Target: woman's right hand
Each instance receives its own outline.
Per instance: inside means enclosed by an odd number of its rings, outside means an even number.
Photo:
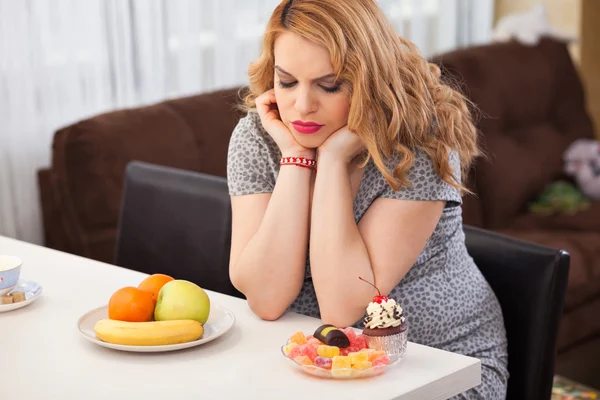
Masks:
[[[274,89],[270,89],[255,99],[256,108],[264,128],[277,144],[281,152],[283,157],[305,157],[314,159],[315,154],[315,150],[304,147],[297,142],[288,128],[281,120],[276,101]]]

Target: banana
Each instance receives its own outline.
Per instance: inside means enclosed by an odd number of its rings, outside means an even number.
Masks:
[[[198,339],[203,336],[204,330],[202,324],[194,320],[177,320],[161,321],[139,322],[130,322],[108,319],[104,319],[97,322],[94,327],[94,331],[99,340],[110,343],[122,345],[145,346],[166,345],[190,342]]]

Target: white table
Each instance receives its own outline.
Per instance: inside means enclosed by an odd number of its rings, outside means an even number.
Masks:
[[[77,327],[78,318],[91,309],[104,305],[115,290],[126,285],[136,286],[146,276],[140,273],[0,236],[0,253],[18,256],[24,260],[21,278],[35,280],[43,286],[43,292],[38,300],[24,308],[0,314],[0,399],[112,399],[286,399],[345,399],[375,400],[382,399],[445,399],[480,384],[480,360],[409,343],[405,359],[379,376],[363,380],[340,381],[315,378],[295,369],[280,353],[280,347],[291,334],[299,330],[310,332],[320,325],[320,320],[290,313],[275,322],[263,321],[253,315],[243,300],[209,291],[210,300],[234,312],[237,322],[228,333],[212,342],[186,350],[163,353],[133,353],[116,351],[96,345],[81,337]]]

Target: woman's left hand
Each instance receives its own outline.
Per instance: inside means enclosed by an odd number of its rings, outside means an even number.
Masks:
[[[364,144],[356,134],[348,129],[347,125],[336,131],[324,141],[324,142],[318,149],[319,158],[324,157],[330,157],[338,160],[342,160],[349,164],[354,158],[357,155],[364,149]]]

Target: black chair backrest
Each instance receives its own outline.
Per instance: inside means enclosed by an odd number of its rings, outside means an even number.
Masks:
[[[116,247],[115,264],[130,269],[150,274],[162,273],[194,282],[203,288],[243,298],[242,294],[234,288],[230,281],[228,269],[230,248],[231,210],[226,178],[134,161],[126,167],[125,183]]]
[[[507,399],[512,400],[548,400],[551,396],[555,362],[557,333],[566,291],[570,261],[570,255],[565,251],[534,244],[470,226],[465,226],[466,242],[469,253],[493,289],[501,304],[507,332],[509,377]]]

